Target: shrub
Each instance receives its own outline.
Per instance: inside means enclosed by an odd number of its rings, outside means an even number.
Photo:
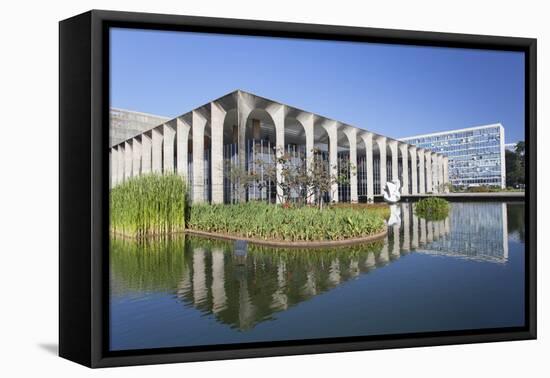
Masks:
[[[419,201],[415,204],[415,212],[419,217],[424,218],[428,220],[441,220],[445,219],[448,215],[450,208],[448,201],[441,198],[433,197],[429,198],[426,198]]]
[[[229,234],[234,236],[255,238],[267,240],[302,241],[338,240],[368,236],[383,231],[385,226],[383,217],[373,212],[344,208],[331,207],[324,210],[309,206],[284,208],[280,206],[259,202],[249,202],[244,204],[221,205],[196,204],[191,207],[188,225],[188,229],[217,233]]]

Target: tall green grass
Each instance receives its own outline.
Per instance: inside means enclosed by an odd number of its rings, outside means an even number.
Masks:
[[[176,175],[164,175],[152,174],[133,178],[111,189],[110,196],[110,225],[112,231],[129,236],[142,237],[148,235],[159,235],[184,230],[185,226],[187,195],[187,188],[183,177]]]
[[[267,240],[302,241],[338,240],[368,236],[384,230],[384,218],[375,212],[363,211],[357,211],[356,209],[331,207],[321,210],[314,207],[285,207],[259,202],[249,202],[244,204],[222,205],[195,204],[191,208],[187,225],[188,229],[217,233],[222,233],[242,237],[257,238]]]

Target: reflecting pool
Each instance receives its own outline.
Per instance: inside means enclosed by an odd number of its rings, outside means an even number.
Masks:
[[[334,249],[284,250],[248,245],[247,252],[235,251],[233,243],[181,236],[167,240],[139,244],[119,239],[111,239],[110,348],[114,350],[186,346],[419,332],[524,326],[524,288],[525,226],[523,203],[471,202],[453,203],[448,217],[437,222],[416,217],[413,204],[397,204],[400,221],[389,227],[386,239],[371,244]]]

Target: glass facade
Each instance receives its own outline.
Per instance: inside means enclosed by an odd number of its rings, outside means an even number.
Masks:
[[[496,123],[495,125],[483,126],[446,132],[416,136],[401,139],[405,142],[448,156],[449,179],[453,186],[463,187],[481,186],[483,185],[505,187],[504,127]]]

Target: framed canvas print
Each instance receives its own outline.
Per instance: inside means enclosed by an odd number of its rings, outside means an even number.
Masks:
[[[536,40],[531,39],[103,11],[91,11],[60,22],[60,356],[88,366],[99,367],[527,339],[536,338]]]

